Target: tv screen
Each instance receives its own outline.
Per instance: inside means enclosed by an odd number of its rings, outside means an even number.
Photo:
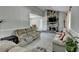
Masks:
[[[56,17],[50,17],[49,19],[48,17],[48,22],[56,22],[57,21]]]

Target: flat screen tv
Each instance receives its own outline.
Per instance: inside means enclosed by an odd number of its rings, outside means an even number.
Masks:
[[[57,20],[57,18],[55,17],[49,17],[48,20],[48,22],[56,22]]]

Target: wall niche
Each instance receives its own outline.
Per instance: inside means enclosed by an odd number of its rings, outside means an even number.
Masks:
[[[59,11],[49,10],[47,10],[47,30],[51,32],[58,32],[59,22]]]

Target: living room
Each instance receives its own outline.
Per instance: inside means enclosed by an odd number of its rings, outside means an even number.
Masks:
[[[62,33],[67,33],[71,34],[75,37],[78,37],[78,33],[79,31],[77,26],[78,24],[78,7],[64,6],[0,6],[0,40],[1,38],[0,44],[1,44],[0,48],[0,52],[66,52],[66,48],[64,42],[63,44],[64,37],[62,41],[61,39],[60,41],[58,34],[59,32],[60,34],[62,30],[63,31]],[[66,36],[68,35],[65,34],[64,38]],[[64,36],[62,35],[61,35],[62,37]],[[78,47],[77,50],[78,52]],[[74,20],[75,18],[75,22]],[[18,43],[19,42],[21,43]],[[10,44],[7,44],[8,43]],[[16,43],[18,44],[15,44]]]

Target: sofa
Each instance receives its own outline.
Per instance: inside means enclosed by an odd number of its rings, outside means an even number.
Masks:
[[[30,40],[31,38],[32,40],[32,41],[38,38],[39,36],[40,38],[40,32],[38,32],[36,27],[34,26],[33,26],[29,28],[19,29],[15,30],[15,35],[18,37],[19,41],[25,40],[26,38]],[[28,40],[27,39],[27,41],[28,41]]]
[[[63,45],[65,45],[64,41],[68,38],[66,37],[71,37],[72,36],[77,38],[75,38],[79,43],[79,37],[78,33],[74,31],[71,29],[66,31],[65,30],[65,35],[63,39],[64,40],[60,40],[57,34],[56,35],[54,39],[53,40],[53,51],[61,52],[65,52],[65,46]],[[79,47],[79,44],[78,45]]]

